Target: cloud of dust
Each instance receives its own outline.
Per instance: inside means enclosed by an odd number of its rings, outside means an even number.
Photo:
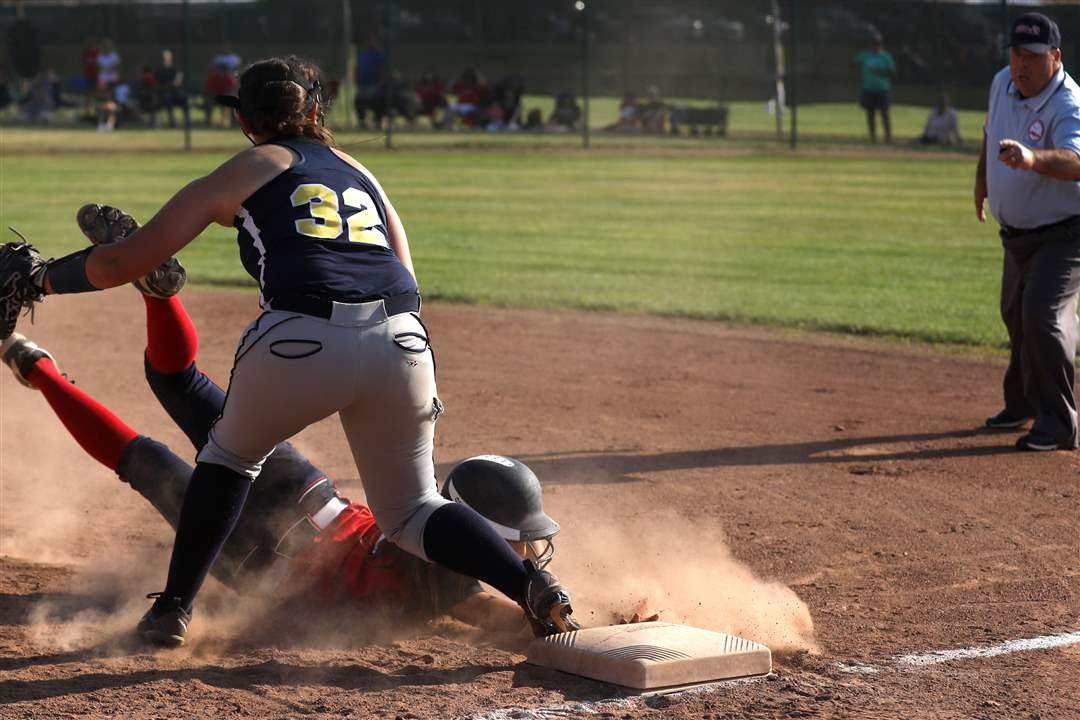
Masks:
[[[145,593],[162,585],[170,549],[156,542],[134,543],[115,528],[140,528],[160,524],[170,539],[171,535],[155,512],[143,502],[117,503],[115,497],[135,493],[90,459],[70,439],[53,415],[27,403],[44,403],[38,394],[5,393],[2,463],[2,554],[77,567],[64,592],[47,594],[29,615],[32,640],[66,652],[130,637],[135,622],[148,606]],[[809,608],[787,586],[757,578],[749,568],[732,557],[719,528],[706,526],[675,514],[634,519],[623,527],[597,522],[596,514],[570,510],[558,514],[564,524],[555,569],[575,597],[575,614],[587,624],[611,622],[621,616],[659,612],[662,619],[734,634],[767,644],[775,651],[816,650]],[[347,619],[335,614],[325,625],[307,620],[301,624],[290,611],[256,600],[237,601],[237,596],[212,582],[199,599],[195,653],[227,652],[240,637],[245,643],[290,644],[337,648],[354,647],[413,634],[418,628],[364,615]],[[11,422],[12,417],[35,417],[34,423]]]
[[[0,414],[0,555],[71,568],[71,575],[63,578],[62,585],[44,588],[25,618],[29,641],[60,653],[91,649],[105,655],[126,653],[139,647],[132,630],[150,604],[145,593],[162,588],[167,570],[173,533],[156,511],[111,471],[94,461],[76,444],[39,394],[18,388],[5,377]],[[190,642],[184,652],[207,658],[249,646],[294,646],[342,649],[412,636],[423,630],[414,622],[362,613],[327,612],[325,623],[313,617],[309,607],[297,608],[261,597],[241,597],[211,579],[200,595]]]
[[[423,624],[405,619],[388,609],[369,611],[337,606],[323,611],[312,607],[306,595],[292,600],[255,592],[241,596],[211,578],[200,594],[188,643],[170,656],[177,659],[196,657],[202,660],[215,660],[234,653],[267,648],[290,648],[346,650],[410,638],[423,632]],[[135,624],[151,603],[145,596],[147,589],[161,586],[170,551],[153,542],[140,550],[126,548],[111,559],[84,564],[65,583],[65,592],[47,593],[32,609],[27,617],[28,635],[33,642],[58,653],[90,649],[107,657],[146,649],[134,635]]]
[[[765,644],[775,652],[818,651],[808,607],[789,587],[757,577],[749,567],[732,557],[721,530],[670,512],[627,520],[623,527],[598,521],[593,512],[559,510],[559,521],[564,523],[553,568],[574,598],[575,616],[585,625],[615,622],[637,613],[644,617],[658,612],[662,621],[674,622],[731,634]]]
[[[4,399],[3,456],[0,460],[0,554],[46,563],[70,563],[86,557],[89,509],[109,505],[102,482],[116,483],[115,493],[131,492],[107,470],[88,457],[68,436],[67,432],[47,408],[39,393],[17,393],[6,391]],[[12,422],[15,417],[32,417],[34,422]]]
[[[104,655],[121,654],[143,648],[134,633],[135,624],[152,603],[145,596],[148,589],[160,587],[168,561],[168,550],[153,545],[138,551],[124,548],[127,557],[113,561],[96,561],[82,566],[65,582],[65,592],[48,593],[31,609],[27,619],[29,637],[34,643],[58,652],[68,652],[92,648]],[[237,595],[211,579],[200,596],[195,612],[196,629],[189,638],[189,642],[176,658],[195,655],[204,659],[221,656],[235,649],[238,642],[247,645],[273,645],[291,633],[289,625],[303,625],[294,619],[282,626],[283,617],[277,614],[271,600]]]

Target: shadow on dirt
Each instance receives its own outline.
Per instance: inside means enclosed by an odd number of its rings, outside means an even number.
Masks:
[[[406,686],[448,685],[469,683],[486,674],[511,670],[513,665],[480,665],[452,668],[427,668],[411,665],[387,673],[357,664],[315,667],[298,666],[273,660],[236,667],[208,666],[170,670],[156,669],[131,672],[95,672],[68,677],[26,681],[0,681],[0,705],[38,701],[55,697],[84,694],[151,683],[164,683],[163,692],[169,694],[169,685],[187,685],[195,680],[216,688],[258,691],[258,686],[321,685],[352,691],[383,691]],[[92,650],[33,658],[24,658],[19,661],[27,665],[92,660],[97,651]],[[304,706],[297,705],[291,709],[300,713]]]
[[[614,685],[526,663],[521,663],[514,668],[512,687],[536,688],[553,691],[561,694],[566,701],[574,701],[591,702],[609,700],[613,701],[633,696]]]
[[[640,480],[639,474],[710,467],[899,461],[933,460],[1015,453],[1011,441],[996,445],[947,443],[941,446],[923,447],[926,443],[972,439],[988,435],[990,431],[976,430],[886,436],[850,437],[818,441],[645,454],[624,450],[589,451],[516,456],[529,465],[545,483],[570,484],[616,483]],[[452,466],[439,466],[440,475],[446,474]]]
[[[120,600],[119,595],[107,595],[87,593],[55,592],[36,592],[25,594],[16,594],[0,593],[0,624],[9,625],[28,624],[36,608],[47,606],[49,610],[49,617],[54,620],[63,621],[70,620],[77,614],[90,610],[98,610],[104,612],[112,612],[118,607]]]

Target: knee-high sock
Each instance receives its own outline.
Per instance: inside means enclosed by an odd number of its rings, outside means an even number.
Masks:
[[[250,478],[223,466],[199,462],[188,485],[180,515],[163,599],[180,598],[182,606],[190,612],[196,596],[213,564],[240,517],[252,482]]]
[[[177,295],[164,299],[158,299],[143,294],[146,308],[147,340],[147,358],[152,368],[166,374],[178,373],[189,367],[196,358],[198,347],[198,336],[194,324]]]
[[[439,508],[430,516],[424,529],[424,552],[431,560],[458,573],[480,580],[494,587],[515,602],[522,600],[526,579],[526,573],[521,559],[504,539],[473,509],[458,503],[449,503]]]
[[[105,407],[64,378],[50,359],[46,357],[39,360],[28,373],[28,379],[43,395],[57,416],[80,446],[95,459],[115,471],[126,447],[137,436],[136,432]]]

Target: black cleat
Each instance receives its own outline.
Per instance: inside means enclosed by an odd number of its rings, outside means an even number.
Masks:
[[[115,207],[93,203],[82,206],[77,213],[77,223],[84,234],[94,245],[106,245],[114,243],[131,235],[140,227],[137,221],[130,215]],[[160,299],[168,298],[178,293],[186,284],[186,271],[176,258],[170,257],[146,275],[131,282],[135,287],[146,295]]]
[[[13,333],[0,344],[0,360],[10,368],[18,381],[26,387],[35,388],[28,378],[31,370],[38,361],[45,357],[56,362],[51,354],[19,333]]]
[[[1007,410],[1003,410],[985,420],[985,427],[992,429],[1015,429],[1021,427],[1027,422],[1029,418],[1014,415]]]
[[[151,593],[146,597],[155,599],[155,603],[139,621],[136,630],[140,637],[148,642],[158,646],[175,648],[183,645],[188,627],[192,615],[183,609],[180,598],[164,598],[161,593]]]
[[[549,572],[538,570],[532,560],[524,560],[523,563],[528,574],[523,597],[518,603],[523,609],[536,637],[543,637],[581,629],[580,624],[570,617],[573,611],[569,595],[559,583],[557,577]]]
[[[1060,444],[1053,438],[1038,432],[1032,431],[1020,437],[1016,442],[1015,446],[1017,450],[1025,451],[1038,452],[1052,451],[1060,449],[1072,449],[1071,446]]]

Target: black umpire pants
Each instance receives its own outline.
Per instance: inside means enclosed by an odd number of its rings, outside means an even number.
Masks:
[[[1001,292],[1001,315],[1009,335],[1011,350],[1010,360],[1003,382],[1005,409],[1017,417],[1034,417],[1032,431],[1053,438],[1063,447],[1077,447],[1077,407],[1074,389],[1077,334],[1077,295],[1080,290],[1080,218],[1039,231],[1023,234],[1002,230],[1001,237],[1005,248]]]

